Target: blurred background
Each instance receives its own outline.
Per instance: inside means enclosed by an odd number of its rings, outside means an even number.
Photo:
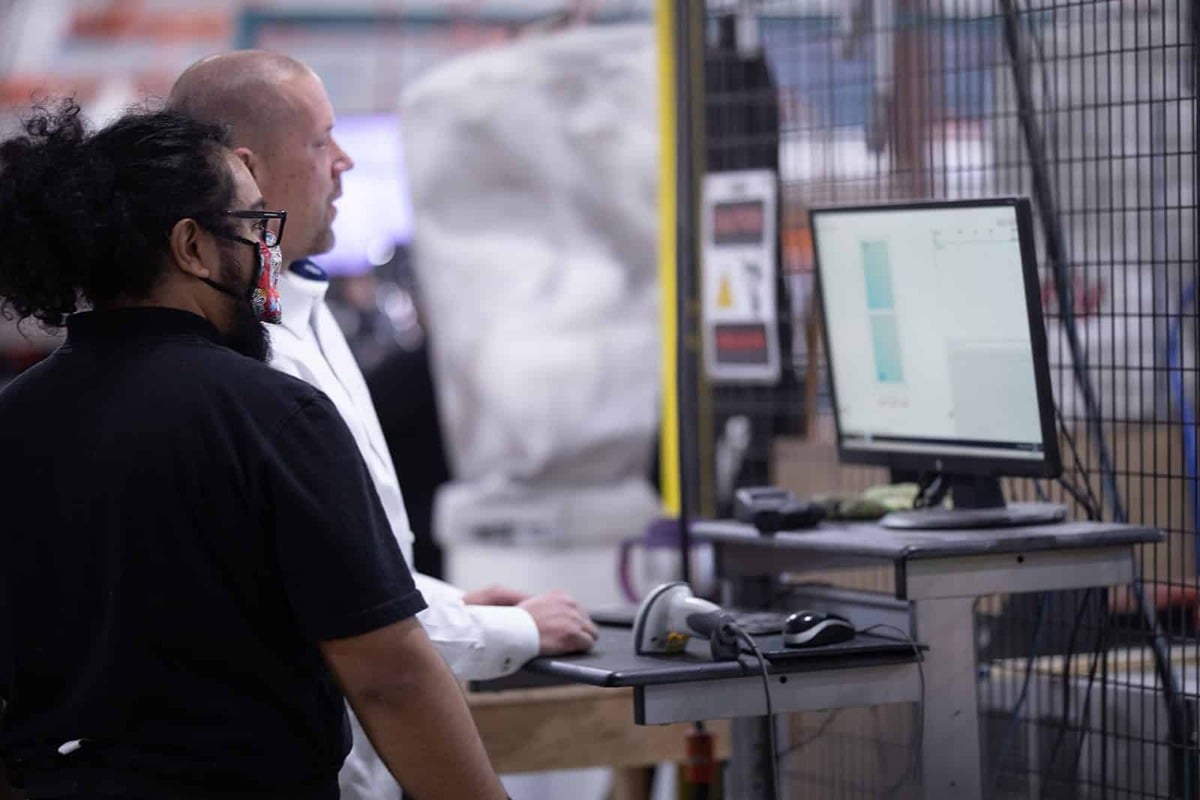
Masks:
[[[404,0],[326,4],[293,0],[246,2],[195,0],[1,0],[0,5],[0,134],[11,131],[19,114],[36,97],[71,93],[80,101],[87,116],[98,124],[133,104],[166,95],[178,74],[199,57],[236,47],[268,48],[294,55],[320,74],[338,115],[337,136],[359,166],[348,174],[336,224],[337,248],[320,261],[336,279],[338,316],[366,370],[396,348],[416,348],[423,336],[409,296],[413,278],[408,256],[412,235],[412,212],[401,145],[398,105],[401,90],[436,65],[473,50],[568,27],[650,20],[652,0]],[[53,346],[54,340],[31,326],[18,333],[10,321],[0,321],[0,384]]]

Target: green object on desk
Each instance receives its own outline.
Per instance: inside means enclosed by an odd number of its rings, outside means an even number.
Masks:
[[[866,521],[878,519],[890,512],[911,509],[918,490],[916,483],[900,483],[873,486],[857,494],[843,495],[831,495],[818,498],[827,508],[827,519],[849,521]]]

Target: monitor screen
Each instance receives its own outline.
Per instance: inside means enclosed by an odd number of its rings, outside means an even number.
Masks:
[[[1029,205],[1025,199],[998,199],[814,210],[811,220],[840,455],[845,460],[911,470],[993,476],[1054,476],[1060,472]]]

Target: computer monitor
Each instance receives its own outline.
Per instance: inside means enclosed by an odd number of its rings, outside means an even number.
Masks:
[[[1062,519],[1066,508],[1049,504],[1005,504],[998,479],[1005,476],[1054,477],[1061,474],[1029,201],[1021,197],[814,209],[810,218],[840,460],[940,476],[950,493],[954,510],[888,515],[883,523],[893,527],[969,527],[1015,525]]]

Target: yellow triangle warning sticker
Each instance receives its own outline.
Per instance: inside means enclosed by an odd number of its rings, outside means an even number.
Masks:
[[[720,309],[730,309],[733,305],[733,298],[729,279],[727,275],[723,275],[720,282],[717,300],[717,307]]]

